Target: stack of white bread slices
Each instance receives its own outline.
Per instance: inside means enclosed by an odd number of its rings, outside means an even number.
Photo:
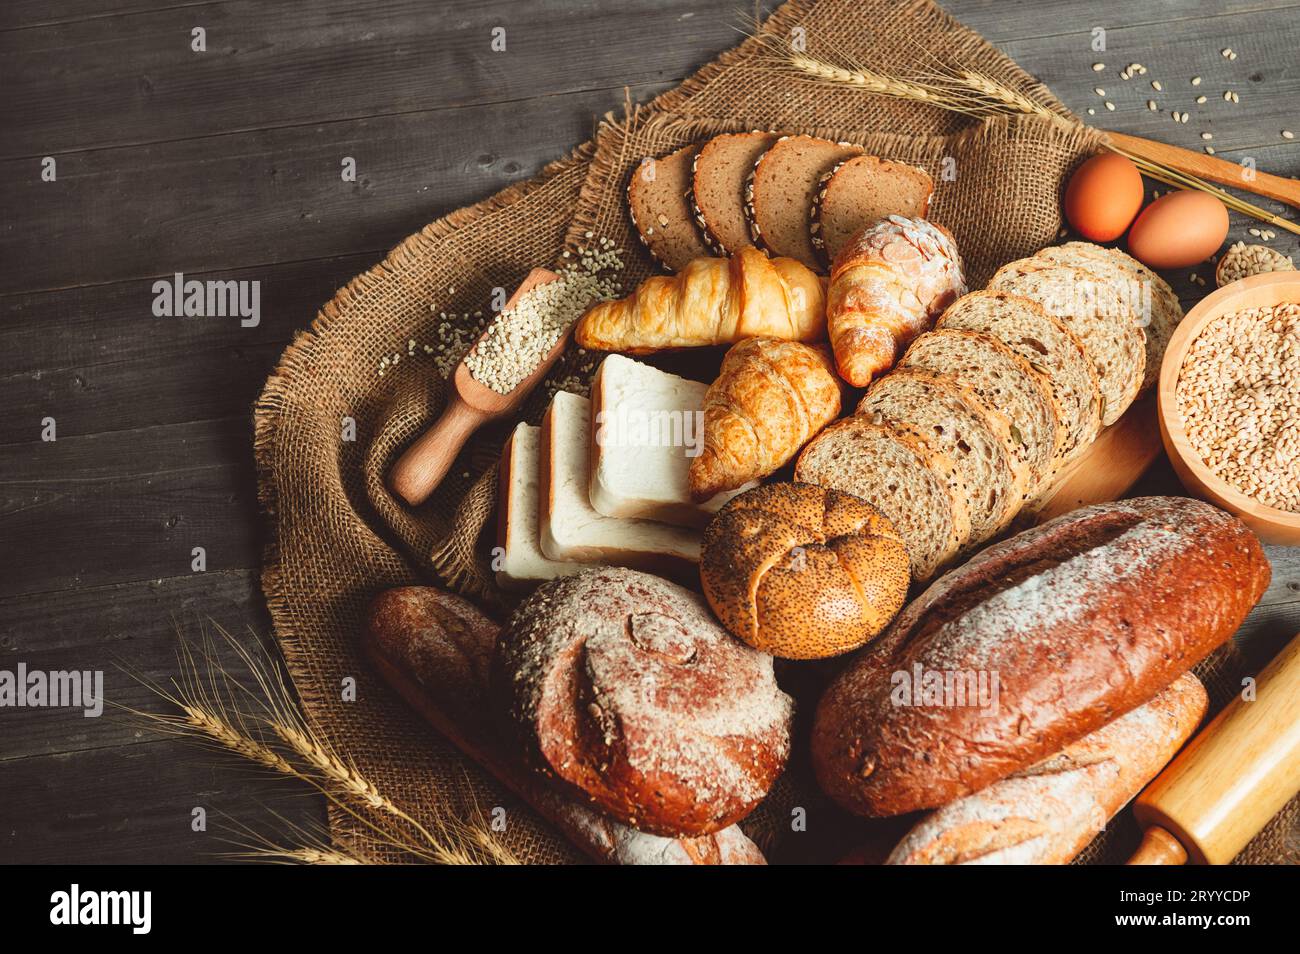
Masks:
[[[604,359],[592,381],[591,399],[563,391],[556,393],[540,427],[518,424],[503,452],[499,476],[498,547],[493,565],[503,587],[520,587],[583,570],[588,563],[624,566],[681,578],[694,578],[700,555],[701,529],[724,503],[753,484],[718,495],[702,503],[693,503],[688,484],[689,463],[703,446],[703,404],[707,386],[613,353]]]
[[[1046,496],[1066,468],[1086,451],[1103,426],[1113,423],[1154,381],[1169,338],[1183,315],[1173,291],[1163,280],[1120,251],[1077,242],[1049,248],[1000,268],[986,290],[965,295],[948,308],[932,330],[917,337],[891,372],[873,381],[853,416],[828,427],[804,449],[796,465],[795,478],[852,493],[881,508],[909,544],[915,579],[927,579],[949,561],[1003,532],[1020,510]]]

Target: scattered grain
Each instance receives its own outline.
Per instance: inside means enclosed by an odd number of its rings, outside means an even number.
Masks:
[[[1092,64],[1091,70],[1095,72],[1102,72],[1105,68],[1105,64],[1100,62]]]
[[[1192,86],[1199,86],[1203,79],[1199,76],[1193,76],[1190,81]]]
[[[1114,103],[1110,101],[1106,101],[1104,104],[1105,108],[1109,111],[1113,111],[1117,108]]]
[[[1291,140],[1295,138],[1294,132],[1290,130],[1282,130],[1281,133],[1282,138],[1287,140]]]

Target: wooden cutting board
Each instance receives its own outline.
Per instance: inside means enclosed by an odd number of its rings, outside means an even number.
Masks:
[[[1016,524],[1021,527],[1037,524],[1087,505],[1115,500],[1126,494],[1164,452],[1159,430],[1156,394],[1154,390],[1134,403],[1116,423],[1102,430],[1088,451],[1067,469],[1042,503],[1031,512],[1023,514]]]

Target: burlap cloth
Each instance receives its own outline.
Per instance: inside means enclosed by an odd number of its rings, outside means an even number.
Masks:
[[[445,383],[422,351],[381,377],[377,372],[382,357],[437,337],[438,312],[459,313],[481,309],[496,287],[511,289],[532,267],[557,263],[563,249],[590,243],[585,233],[608,237],[628,252],[623,287],[630,288],[653,269],[630,232],[622,196],[627,177],[639,161],[716,132],[754,128],[806,132],[862,143],[871,153],[924,165],[937,181],[932,216],[955,232],[975,288],[1000,264],[1047,245],[1060,230],[1058,185],[1073,163],[1097,146],[1092,132],[1069,133],[1037,118],[982,122],[927,106],[820,86],[769,68],[760,45],[750,39],[628,117],[607,120],[596,137],[530,180],[432,223],[342,289],[287,349],[255,408],[255,446],[261,501],[271,523],[262,582],[288,670],[312,725],[382,791],[426,824],[440,811],[463,817],[503,805],[510,823],[497,837],[522,860],[541,863],[580,860],[574,850],[425,726],[366,666],[356,650],[365,607],[376,592],[397,585],[432,581],[459,591],[500,617],[509,603],[491,582],[484,531],[492,518],[495,457],[507,428],[490,429],[472,441],[435,497],[415,512],[394,501],[382,480],[395,457],[436,415],[444,401]],[[908,70],[925,56],[972,66],[1054,110],[1066,112],[1048,90],[987,43],[926,0],[793,0],[764,22],[762,33],[786,38],[801,28],[809,53],[846,54],[883,72]],[[853,843],[887,847],[904,822],[872,823],[846,817],[817,794],[798,755],[784,779],[743,827],[775,860],[832,861]],[[1297,810],[1294,804],[1243,855],[1241,861],[1281,861]],[[1135,845],[1135,827],[1126,812],[1087,853],[1088,860],[1119,861]],[[782,679],[806,712],[830,665],[782,666]],[[1204,672],[1218,706],[1232,693],[1238,667],[1223,659]],[[344,845],[357,845],[362,825],[344,813],[331,811],[332,836]],[[523,415],[536,420],[550,392],[540,388]],[[584,369],[572,353],[563,359],[552,380]],[[344,701],[341,682],[351,675],[359,684],[357,701]],[[791,832],[794,807],[806,810],[806,831]],[[343,440],[345,417],[356,422],[356,440]],[[807,723],[800,719],[796,740],[806,739]]]

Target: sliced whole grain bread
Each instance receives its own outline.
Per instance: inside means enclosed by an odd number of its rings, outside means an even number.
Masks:
[[[821,432],[801,453],[795,465],[795,479],[851,493],[876,506],[895,526],[908,549],[913,579],[926,580],[958,554],[970,536],[970,520],[966,491],[954,462],[911,426],[904,424],[887,426],[874,424],[860,415],[838,421]]]
[[[1126,298],[1146,338],[1146,361],[1142,392],[1152,387],[1158,378],[1165,351],[1174,331],[1185,315],[1172,287],[1152,270],[1122,251],[1085,242],[1072,242],[1043,249],[1031,257],[1031,261],[1079,267],[1093,274],[1098,280],[1109,283]]]
[[[1017,261],[1001,267],[989,283],[989,289],[1009,292],[1030,298],[1067,324],[1083,344],[1096,368],[1101,388],[1101,421],[1108,426],[1119,418],[1136,397],[1142,385],[1146,358],[1146,336],[1119,296],[1105,283],[1082,269],[1070,266]]]
[[[729,255],[753,243],[745,213],[745,191],[748,177],[757,159],[779,138],[777,134],[754,131],[743,133],[730,133],[716,136],[701,147],[694,158],[689,197],[696,223],[705,242],[718,255]]]
[[[913,218],[927,217],[934,182],[924,169],[867,155],[861,155],[843,160],[822,175],[814,195],[810,216],[810,239],[823,264],[828,267],[845,243],[855,234],[867,226],[892,214]]]
[[[690,186],[692,163],[698,147],[690,145],[658,158],[644,161],[633,170],[627,186],[627,205],[634,226],[649,253],[661,266],[670,271],[678,271],[691,261],[711,254],[696,226],[687,195]]]
[[[839,162],[862,153],[861,147],[805,135],[793,135],[780,138],[758,157],[746,183],[746,214],[753,242],[773,255],[794,258],[814,270],[825,270],[811,242],[810,213],[821,177]]]
[[[856,411],[875,423],[907,423],[916,428],[942,452],[952,458],[967,489],[971,523],[971,544],[981,543],[1004,529],[1018,512],[1024,500],[1029,478],[1029,468],[1015,455],[1008,417],[984,403],[972,390],[962,385],[954,376],[917,368],[895,370],[873,382]]]
[[[985,333],[996,337],[1045,376],[1061,409],[1065,435],[1054,466],[1055,472],[1088,447],[1100,430],[1100,388],[1096,370],[1080,340],[1064,323],[1030,299],[1004,292],[981,291],[965,295],[947,309],[936,325],[936,329],[961,329]]]
[[[1033,496],[1053,474],[1058,449],[1065,436],[1063,415],[1045,375],[1035,369],[1022,357],[994,336],[981,332],[947,328],[923,334],[912,343],[897,367],[916,367],[950,375],[975,392],[988,406],[998,409],[1009,418],[1015,452],[1029,468],[1028,495]]]

